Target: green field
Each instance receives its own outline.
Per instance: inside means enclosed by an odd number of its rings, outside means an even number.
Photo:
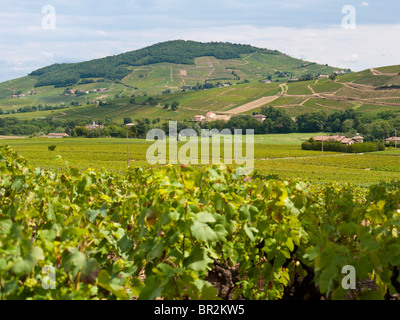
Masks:
[[[352,183],[363,186],[382,181],[389,181],[393,179],[400,179],[400,168],[398,164],[400,160],[400,150],[390,150],[385,152],[356,155],[340,154],[325,152],[323,156],[319,151],[307,151],[301,150],[301,143],[309,138],[310,134],[289,134],[287,135],[264,135],[256,136],[254,152],[256,173],[265,176],[276,176],[282,179],[292,179],[299,178],[320,184],[335,182],[342,183]],[[114,172],[125,172],[127,168],[127,148],[129,148],[129,161],[131,167],[151,167],[146,160],[146,151],[154,143],[136,139],[129,139],[128,144],[126,139],[58,139],[36,138],[34,139],[0,140],[2,145],[10,145],[16,151],[25,158],[34,166],[55,170],[62,170],[66,166],[65,162],[81,169],[104,169]],[[55,151],[48,151],[48,145],[56,145]],[[184,142],[179,142],[178,149],[182,146]],[[224,154],[223,147],[220,155]]]

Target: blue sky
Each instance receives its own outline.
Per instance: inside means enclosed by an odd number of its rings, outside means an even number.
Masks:
[[[23,76],[36,69],[53,63],[83,61],[138,49],[159,42],[177,39],[204,41],[225,41],[248,44],[281,51],[295,57],[339,67],[347,67],[357,71],[372,67],[387,65],[400,64],[399,52],[400,44],[397,39],[400,32],[400,2],[393,0],[344,0],[211,0],[152,0],[104,1],[20,0],[8,1],[0,0],[2,3],[0,15],[0,81]],[[48,16],[41,9],[47,5],[53,6],[55,13],[55,29],[43,28],[43,22]],[[355,20],[346,20],[346,22],[355,21],[355,29],[343,28],[342,20],[348,16],[349,12],[342,13],[342,8],[347,5],[353,6],[355,13]]]

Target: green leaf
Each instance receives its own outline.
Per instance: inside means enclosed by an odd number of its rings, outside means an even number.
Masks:
[[[20,191],[18,190],[22,189],[23,183],[20,179],[16,179],[13,183],[11,187],[13,189],[16,191]]]
[[[128,239],[127,235],[125,234],[117,243],[119,248],[120,248],[122,252],[126,252],[132,250],[133,248],[133,241]]]
[[[3,216],[4,217],[0,217],[0,236],[3,235],[5,235],[9,233],[13,224],[12,221],[12,220],[7,217]]]
[[[129,300],[129,298],[127,292],[119,285],[115,283],[112,283],[111,280],[110,276],[106,270],[101,270],[99,273],[97,278],[98,280],[97,284],[110,292],[118,298],[116,299],[123,300]]]
[[[209,282],[198,279],[197,278],[194,282],[195,287],[196,286],[200,293],[200,295],[199,299],[204,301],[207,300],[215,300],[217,296],[218,292],[217,291]]]
[[[320,292],[324,294],[328,292],[332,289],[333,281],[337,279],[339,274],[338,270],[335,266],[331,266],[331,267],[323,271],[322,272],[319,278],[318,284],[319,286]]]
[[[54,241],[57,235],[57,232],[54,230],[41,230],[40,233],[45,240],[50,242]]]
[[[219,224],[218,224],[214,226],[214,230],[218,238],[218,241],[226,243],[225,242],[227,241],[226,238],[229,234],[228,232],[223,225]]]
[[[205,249],[201,248],[199,244],[196,244],[191,253],[190,256],[185,259],[184,262],[185,267],[194,270],[194,271],[206,273],[208,270],[208,265],[212,263],[213,263],[213,259],[209,258],[207,251]]]
[[[244,229],[246,233],[252,242],[255,242],[255,238],[254,233],[258,233],[258,231],[256,228],[252,227],[249,227],[246,223],[244,226]]]
[[[4,272],[5,271],[7,267],[7,263],[5,259],[6,258],[0,258],[0,273]]]
[[[292,239],[293,238],[289,238],[288,237],[287,242],[286,244],[290,252],[293,252],[294,250],[294,243]]]
[[[87,279],[90,283],[90,279],[95,277],[95,276],[100,269],[96,260],[88,257],[77,249],[73,248],[70,252],[71,252],[66,258],[64,265],[65,270],[71,273],[75,278],[80,271],[81,273],[81,279]]]
[[[154,276],[150,276],[152,277],[147,278],[145,284],[145,285],[140,294],[139,299],[140,300],[154,300],[159,297],[160,297],[162,293],[162,289],[159,286],[159,284],[156,277]]]
[[[19,275],[26,275],[32,272],[33,269],[39,260],[43,260],[44,258],[43,250],[39,247],[32,247],[30,251],[25,259],[19,259],[14,265],[11,270],[16,274]]]
[[[213,242],[217,240],[218,238],[216,234],[207,224],[199,222],[200,221],[195,221],[191,227],[191,229],[193,236],[197,238],[198,240],[206,242]]]
[[[5,282],[4,286],[3,293],[5,296],[12,294],[17,288],[18,290],[18,280],[14,279],[16,280],[13,280]]]
[[[396,244],[390,244],[392,245],[388,245],[386,249],[387,249],[388,254],[386,255],[389,262],[392,266],[399,266],[400,264],[400,245]]]
[[[250,206],[248,205],[243,205],[239,210],[239,216],[241,220],[246,220],[250,222],[251,221]]]
[[[94,222],[96,218],[100,213],[100,210],[97,210],[89,209],[86,214],[87,215],[90,222],[93,223],[94,223]]]
[[[216,222],[215,218],[214,217],[211,213],[205,212],[199,212],[196,216],[196,218],[199,222],[204,223],[212,223]]]
[[[160,258],[162,254],[163,250],[163,244],[160,240],[156,239],[158,240],[153,241],[152,247],[150,251],[148,253],[146,257],[147,262],[148,261],[151,261],[156,258]]]
[[[141,280],[137,277],[132,277],[131,280],[131,286],[130,286],[133,296],[138,297],[140,296],[142,289],[143,291],[144,285]]]
[[[342,222],[339,226],[338,228],[341,233],[345,236],[349,237],[355,234],[356,234],[358,226],[353,222],[345,223],[347,222]]]
[[[39,260],[43,260],[44,259],[44,255],[43,250],[39,247],[33,247],[28,255],[28,257],[27,258],[33,262],[35,265]]]
[[[28,260],[23,260],[22,258],[16,262],[13,266],[11,270],[13,272],[17,275],[26,275],[30,274],[30,273],[34,267],[33,263],[32,262]]]

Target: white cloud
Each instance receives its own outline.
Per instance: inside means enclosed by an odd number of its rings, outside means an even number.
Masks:
[[[400,43],[393,40],[393,34],[400,34],[400,25],[357,25],[357,30],[344,30],[339,24],[321,28],[280,27],[231,22],[218,23],[210,18],[208,23],[201,19],[188,22],[190,17],[183,16],[172,23],[173,17],[163,16],[158,13],[133,18],[129,16],[90,16],[78,15],[74,16],[64,15],[59,8],[57,15],[57,30],[42,30],[41,25],[41,15],[23,14],[19,16],[14,13],[0,13],[0,34],[2,38],[0,45],[0,63],[2,67],[0,77],[0,81],[22,76],[38,68],[58,62],[72,62],[83,61],[138,49],[159,42],[183,38],[187,40],[207,41],[226,41],[253,45],[264,48],[275,49],[294,57],[338,67],[347,67],[357,71],[372,67],[387,65],[400,64],[400,60],[397,53],[400,49]],[[232,7],[246,7],[239,0],[224,1]],[[163,0],[152,1],[152,6],[163,6]],[[146,21],[157,21],[152,25],[140,26]],[[338,24],[341,17],[339,9],[338,14]],[[292,1],[288,3],[294,5],[298,2]],[[173,0],[178,4],[181,0]],[[121,21],[120,25],[114,21]],[[315,0],[309,0],[309,4]]]
[[[269,49],[276,49],[291,56],[333,66],[350,68],[357,71],[363,70],[368,68],[386,65],[400,64],[397,52],[400,50],[400,43],[393,42],[393,34],[400,34],[400,24],[397,25],[358,26],[356,30],[344,30],[340,25],[322,29],[313,29],[278,27],[234,26],[229,27],[187,31],[183,35],[185,39],[193,38],[202,41],[228,41],[246,43]]]
[[[364,2],[363,1],[362,6],[368,7],[369,5],[369,3],[368,2]]]

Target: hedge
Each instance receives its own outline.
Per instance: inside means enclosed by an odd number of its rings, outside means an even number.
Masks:
[[[358,143],[351,145],[345,145],[339,142],[324,142],[323,147],[324,151],[338,152],[347,153],[361,153],[370,152],[385,151],[385,145],[382,143],[376,143],[370,142],[362,143]],[[303,142],[302,145],[302,150],[309,150],[322,151],[322,142]]]

